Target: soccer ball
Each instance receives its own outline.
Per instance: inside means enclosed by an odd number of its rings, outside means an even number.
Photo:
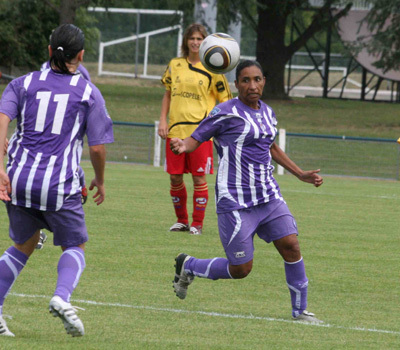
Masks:
[[[240,57],[240,49],[238,44],[234,38],[227,34],[223,33],[214,33],[206,37],[201,44],[199,50],[200,59],[205,68],[210,71],[217,74],[223,74],[228,72],[235,68],[239,61]]]

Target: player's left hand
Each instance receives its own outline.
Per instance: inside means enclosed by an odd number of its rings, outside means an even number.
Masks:
[[[320,169],[316,169],[318,170],[314,170],[304,171],[299,177],[300,180],[305,182],[313,184],[316,187],[318,187],[322,185],[323,183],[323,178],[318,174],[320,171]]]
[[[96,193],[93,195],[94,201],[97,205],[99,205],[104,202],[105,198],[105,189],[104,184],[100,184],[96,179],[93,179],[89,188],[90,192],[91,191],[96,187],[97,189]]]

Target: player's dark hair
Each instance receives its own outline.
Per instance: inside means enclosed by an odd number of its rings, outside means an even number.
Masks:
[[[181,47],[181,52],[183,57],[187,58],[189,55],[188,39],[192,36],[193,33],[198,32],[203,36],[203,40],[208,35],[206,30],[204,26],[200,24],[196,23],[194,23],[187,27],[184,33],[184,34]]]
[[[264,73],[262,68],[259,62],[254,60],[244,60],[240,62],[236,68],[236,73],[235,77],[237,82],[241,72],[244,69],[253,66],[255,66],[260,69],[261,72],[264,77]]]
[[[71,74],[65,63],[70,63],[73,58],[84,48],[84,36],[83,32],[79,28],[72,24],[63,24],[56,28],[51,35],[50,41],[50,45],[52,50],[52,55],[50,59],[50,66],[54,66],[64,74]]]

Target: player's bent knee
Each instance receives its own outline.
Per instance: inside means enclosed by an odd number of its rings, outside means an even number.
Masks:
[[[252,261],[248,262],[248,263],[240,265],[231,265],[229,266],[229,270],[230,274],[233,279],[242,279],[248,276],[250,273],[252,269]]]

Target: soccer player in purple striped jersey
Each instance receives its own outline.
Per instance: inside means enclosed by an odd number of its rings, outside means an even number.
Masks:
[[[40,229],[46,229],[53,232],[55,246],[61,246],[62,250],[57,269],[58,277],[55,291],[49,305],[49,310],[52,315],[61,319],[68,334],[75,336],[84,336],[84,326],[70,303],[71,295],[78,283],[85,266],[85,243],[89,240],[81,200],[80,163],[84,135],[87,136],[90,156],[95,175],[90,184],[89,190],[97,189],[93,197],[96,204],[100,205],[105,199],[104,175],[105,167],[105,144],[113,142],[112,122],[105,107],[105,102],[99,90],[89,81],[83,78],[77,71],[84,54],[84,34],[77,26],[65,24],[58,27],[52,34],[49,47],[51,69],[36,71],[13,80],[4,90],[0,103],[0,146],[5,144],[9,122],[16,119],[17,125],[14,133],[9,142],[7,152],[8,156],[7,169],[3,165],[4,154],[0,151],[0,200],[5,201],[9,219],[9,234],[15,245],[8,248],[0,258],[0,335],[13,336],[2,316],[3,303],[13,284],[35,249],[40,237]]]
[[[258,62],[246,60],[237,66],[235,83],[239,96],[216,106],[209,115],[188,138],[183,140],[176,138],[171,140],[171,150],[177,154],[192,152],[203,142],[213,138],[219,158],[219,166],[216,185],[216,201],[219,233],[227,258],[200,259],[181,253],[176,257],[175,276],[173,284],[176,295],[183,300],[186,296],[188,287],[196,276],[213,280],[222,279],[238,279],[246,277],[252,270],[254,248],[253,241],[255,234],[268,243],[272,242],[284,260],[286,279],[291,298],[292,316],[294,320],[313,323],[320,323],[313,313],[306,311],[308,282],[297,236],[298,234],[296,222],[280,192],[279,186],[273,175],[274,168],[270,161],[275,161],[301,180],[319,187],[323,182],[318,170],[303,171],[283,152],[275,142],[277,121],[273,110],[260,100],[265,82],[262,69]]]

